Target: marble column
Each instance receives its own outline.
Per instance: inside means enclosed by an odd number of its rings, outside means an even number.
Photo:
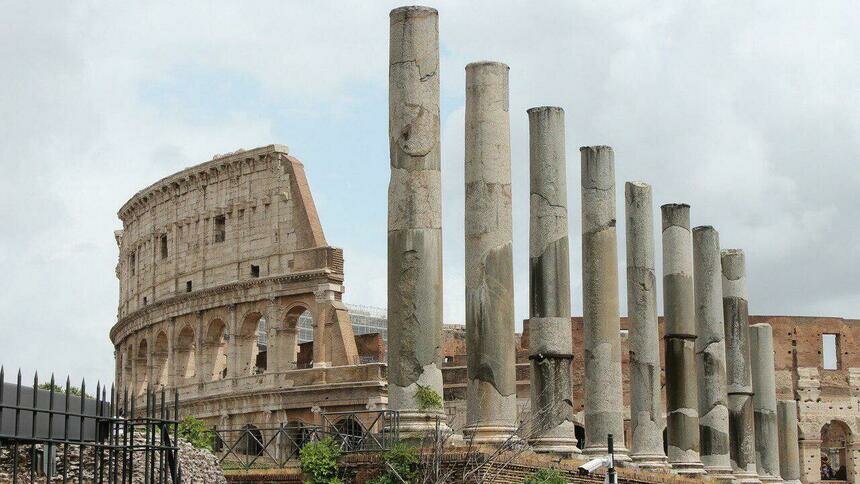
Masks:
[[[779,400],[777,403],[777,423],[779,434],[779,449],[780,475],[787,484],[801,484],[801,474],[798,429],[797,402],[794,400]]]
[[[754,391],[755,440],[757,467],[759,478],[764,482],[781,482],[780,474],[776,395],[774,363],[774,353],[772,329],[770,325],[765,323],[750,325],[750,344],[755,350],[752,354],[751,366]]]
[[[732,471],[729,448],[729,424],[727,402],[724,320],[722,306],[722,278],[720,257],[719,234],[712,226],[701,226],[693,229],[694,292],[697,337],[696,342],[696,363],[698,390],[699,427],[701,459],[707,473],[715,479],[732,480]]]
[[[692,241],[690,229],[690,206],[685,204],[668,204],[661,206],[662,222],[663,278],[667,411],[667,433],[668,459],[676,472],[683,475],[704,474],[704,469],[700,457],[699,418],[698,411],[698,391],[696,377],[695,352],[696,329],[693,272]]]
[[[529,442],[536,451],[569,454],[581,453],[576,444],[571,381],[572,345],[570,291],[564,113],[563,108],[543,106],[529,109],[530,181],[529,353],[531,388],[531,427],[529,433]]]
[[[390,181],[388,195],[388,371],[390,408],[399,411],[401,432],[418,434],[434,429],[437,416],[447,430],[442,406],[429,408],[415,394],[422,389],[442,395],[441,340],[443,307],[440,150],[439,54],[438,12],[433,8],[410,6],[393,9],[390,14],[389,117]]]
[[[512,247],[511,166],[508,90],[508,65],[496,62],[476,62],[466,66],[465,163],[465,273],[467,368],[468,377],[467,398],[467,424],[464,433],[476,443],[500,443],[509,440],[516,430],[515,346]]]
[[[623,407],[618,282],[614,153],[610,146],[590,146],[580,148],[581,161],[582,259],[583,300],[583,327],[585,375],[584,395],[585,444],[584,455],[604,455],[607,451],[607,435],[613,434],[616,460],[630,460],[624,442]]]
[[[626,182],[625,187],[628,322],[630,326],[629,341],[630,400],[632,437],[631,452],[632,460],[642,468],[667,468],[667,458],[664,452],[662,431],[664,426],[661,381],[660,341],[657,312],[652,193],[650,185],[640,182]]]
[[[729,413],[730,457],[735,477],[742,483],[759,483],[756,466],[755,443],[755,428],[753,406],[753,391],[750,358],[748,310],[744,252],[739,249],[721,250],[723,309],[726,341],[727,383],[727,392]]]

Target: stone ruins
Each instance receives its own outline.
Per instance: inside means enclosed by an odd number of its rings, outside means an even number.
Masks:
[[[534,451],[584,459],[605,455],[610,434],[619,465],[723,482],[817,482],[823,462],[844,468],[849,481],[860,468],[860,357],[850,350],[860,334],[860,320],[749,315],[745,252],[722,248],[715,227],[691,225],[691,206],[679,203],[661,206],[663,315],[658,318],[653,192],[646,182],[624,184],[628,317],[620,318],[616,216],[615,152],[608,146],[581,147],[582,317],[572,317],[564,111],[559,106],[529,108],[529,316],[520,335],[515,334],[509,90],[509,66],[484,60],[465,65],[465,327],[443,326],[439,36],[439,16],[433,8],[413,6],[391,11],[389,63],[388,331],[387,350],[378,335],[356,336],[344,303],[343,252],[326,242],[301,162],[280,144],[231,153],[173,174],[136,193],[118,212],[124,228],[116,233],[120,295],[117,321],[109,333],[116,350],[116,385],[140,396],[147,387],[178,388],[184,411],[221,427],[265,427],[287,422],[318,422],[320,411],[390,408],[399,412],[401,435],[413,439],[437,431],[491,447],[523,436]],[[300,315],[312,319],[312,342],[298,341]],[[427,392],[444,398],[442,407],[425,405]]]

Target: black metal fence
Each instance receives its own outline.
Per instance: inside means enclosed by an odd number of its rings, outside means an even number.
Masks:
[[[47,388],[39,386],[38,374],[34,376],[32,387],[23,386],[20,369],[15,384],[5,382],[4,369],[0,366],[0,481],[25,482],[31,483],[41,481],[116,483],[181,483],[181,475],[178,463],[178,393],[174,393],[172,405],[162,389],[160,396],[149,389],[137,397],[146,401],[143,409],[136,408],[135,398],[123,390],[122,403],[115,389],[96,384],[95,397],[87,395],[86,383],[82,380],[80,389],[71,386],[67,377],[64,388],[55,385],[53,374]]]
[[[251,424],[238,428],[213,428],[214,450],[221,466],[225,469],[245,469],[286,467],[298,461],[301,448],[308,443],[330,438],[337,444],[343,453],[349,453],[387,450],[399,440],[399,412],[388,410],[376,410],[377,411],[320,412],[320,424],[306,424],[298,422],[285,423],[280,425],[259,427]]]

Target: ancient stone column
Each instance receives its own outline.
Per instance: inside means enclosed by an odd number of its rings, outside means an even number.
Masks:
[[[662,432],[664,426],[661,381],[660,340],[657,313],[652,194],[650,185],[640,182],[626,182],[625,190],[628,319],[630,324],[629,343],[630,399],[632,436],[631,455],[633,461],[643,468],[661,468],[667,466],[667,458],[664,452]]]
[[[531,379],[531,426],[528,440],[536,451],[570,454],[579,453],[576,443],[572,401],[571,364],[573,358],[571,324],[567,200],[565,154],[564,110],[559,107],[544,107],[529,108],[530,161],[529,330],[529,352]]]
[[[400,412],[401,432],[420,433],[435,428],[435,418],[445,416],[442,406],[428,406],[428,392],[442,396],[441,348],[442,314],[442,261],[440,139],[438,16],[436,9],[411,5],[391,10],[390,18],[389,121],[390,169],[388,231],[388,322],[389,338],[388,359],[389,407]]]
[[[695,353],[696,328],[694,294],[692,244],[690,228],[690,206],[685,204],[668,204],[661,206],[662,220],[664,320],[665,324],[665,354],[667,409],[667,431],[668,459],[676,472],[683,475],[704,474],[703,465],[700,460],[700,449],[698,403],[698,391],[696,377]]]
[[[759,477],[763,482],[781,482],[780,473],[775,380],[773,338],[771,325],[765,323],[750,325],[750,340],[751,348],[756,348],[751,353],[752,358],[751,365],[754,393],[755,442],[757,466]]]
[[[465,163],[465,280],[468,384],[467,391],[467,425],[463,432],[477,443],[500,443],[510,438],[516,430],[515,352],[512,253],[511,165],[508,90],[508,65],[496,62],[476,62],[466,66]]]
[[[729,448],[729,425],[727,401],[724,322],[722,304],[722,275],[718,232],[711,226],[702,226],[693,228],[694,293],[697,336],[696,341],[696,365],[698,380],[698,400],[701,459],[707,473],[715,479],[730,481],[732,472]]]
[[[604,455],[607,451],[607,435],[613,434],[617,459],[629,460],[624,441],[620,330],[618,291],[614,155],[610,146],[590,146],[581,148],[582,272],[583,284],[583,328],[585,371],[585,416],[585,455]]]
[[[796,400],[779,400],[777,403],[777,423],[779,434],[779,449],[780,475],[787,484],[801,484],[801,474],[798,429],[797,404]]]
[[[759,482],[756,466],[755,443],[755,429],[753,407],[753,390],[750,359],[748,310],[744,252],[738,249],[721,250],[722,287],[726,345],[727,392],[729,413],[730,457],[735,478],[744,483]]]

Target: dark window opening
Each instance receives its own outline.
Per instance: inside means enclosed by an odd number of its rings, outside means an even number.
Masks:
[[[826,370],[836,370],[840,368],[839,361],[840,353],[839,334],[822,334],[822,367]]]
[[[251,276],[252,277],[257,279],[260,275],[260,269],[258,265],[251,265],[251,270],[250,268]]]
[[[160,246],[161,258],[164,259],[168,257],[168,242],[167,235],[165,234],[160,236]]]
[[[192,281],[187,281],[186,284],[186,292],[191,292],[192,290]]]
[[[147,297],[145,295],[143,298],[143,305],[147,305],[148,301]]]
[[[226,220],[224,215],[220,215],[215,217],[214,222],[214,241],[217,243],[224,242],[226,233]]]
[[[129,259],[130,275],[133,276],[135,275],[135,254],[134,253],[130,254]]]

